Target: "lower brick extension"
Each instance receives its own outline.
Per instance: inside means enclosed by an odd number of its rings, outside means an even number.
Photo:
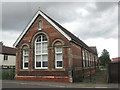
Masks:
[[[23,76],[19,76],[15,78],[17,79],[15,80],[25,80],[38,81],[48,81],[61,82],[65,82],[70,83],[71,82],[69,78],[47,78],[35,77],[29,77]]]

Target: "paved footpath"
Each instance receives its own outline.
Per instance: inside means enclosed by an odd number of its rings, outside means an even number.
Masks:
[[[68,83],[54,82],[48,82],[34,81],[29,81],[15,80],[3,80],[2,83],[2,87],[5,88],[118,88],[119,85],[120,87],[120,85],[116,84],[91,84],[87,83],[89,84],[83,83]]]

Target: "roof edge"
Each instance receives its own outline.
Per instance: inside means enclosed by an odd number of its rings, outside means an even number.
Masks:
[[[64,32],[55,24],[54,25],[54,21],[53,23],[41,10],[38,10],[35,15],[34,15],[32,19],[28,24],[20,35],[17,39],[13,45],[14,49],[16,47],[24,35],[28,30],[29,28],[37,17],[39,15],[40,15],[45,19],[53,26],[62,34],[70,41],[71,39],[71,37],[70,37]]]

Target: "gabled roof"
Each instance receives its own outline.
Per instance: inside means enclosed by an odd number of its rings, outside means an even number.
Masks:
[[[71,38],[71,42],[73,42],[88,50],[94,53],[95,54],[97,54],[97,48],[95,52],[95,50],[94,50],[96,47],[95,46],[93,50],[93,48],[92,47],[88,47],[85,43],[73,34],[63,27],[57,22],[51,18],[43,12],[41,11],[46,17],[47,17],[57,26]]]
[[[94,54],[98,54],[92,50],[81,40],[77,37],[67,30],[54,20],[47,15],[43,12],[40,10],[35,14],[35,15],[28,25],[25,29],[21,34],[14,44],[13,46],[16,47],[17,45],[20,41],[29,28],[37,17],[39,15],[40,15],[45,19],[55,28],[57,29],[55,30],[57,30],[63,35],[70,41],[75,43],[84,48],[94,53]]]
[[[38,16],[39,15],[40,15],[45,19],[53,26],[62,34],[69,40],[71,40],[71,38],[63,31],[52,21],[51,20],[51,19],[46,16],[40,9],[35,15],[33,18],[24,30],[21,34],[13,45],[13,47],[16,47],[22,38],[28,30],[29,28]]]
[[[16,55],[16,49],[14,48],[9,47],[2,45],[0,45],[1,51],[0,49],[0,54],[12,55]]]
[[[90,46],[90,49],[96,53],[97,55],[97,50],[96,46]]]

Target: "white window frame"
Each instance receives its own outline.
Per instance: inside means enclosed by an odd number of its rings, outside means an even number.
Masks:
[[[23,69],[28,69],[29,65],[29,55],[28,50],[24,50],[23,51]],[[28,67],[24,67],[25,63],[26,62],[28,63]],[[26,61],[25,61],[24,57],[28,57],[28,61]],[[24,52],[27,51],[28,54],[25,55]]]
[[[94,65],[94,57],[92,53],[92,68]]]
[[[90,62],[89,60],[90,64],[90,68],[92,66],[91,61],[92,63],[91,52],[90,55]]]
[[[60,46],[56,47],[55,46],[55,68],[58,69],[62,69],[63,67],[63,48]],[[57,60],[57,58],[56,60],[57,54],[61,54],[62,56],[61,60]],[[62,67],[58,67],[57,65],[57,61],[62,61]],[[61,48],[62,49],[61,52],[57,52],[56,48],[57,50],[57,48]]]
[[[95,56],[95,60],[96,66],[98,65],[97,62],[98,64],[97,57],[98,56]]]
[[[90,56],[91,56],[89,51],[89,62],[88,60],[89,64],[89,67],[91,67],[91,62],[90,64],[91,59]]]
[[[89,58],[88,51],[86,51],[86,67],[89,67]]]
[[[42,53],[42,45],[43,43],[47,43],[47,46],[48,46],[48,41],[42,41],[43,38],[42,36],[43,34],[40,35],[37,37],[35,41],[35,69],[48,69],[48,65],[47,65],[47,67],[43,67],[43,62],[44,60],[42,58],[43,55],[47,55],[47,57],[48,57],[48,47],[47,47],[47,53]],[[41,57],[40,63],[41,62],[41,67],[38,67],[36,65],[37,60],[36,60],[36,56],[38,55],[39,56]],[[38,54],[36,53],[36,44],[41,44],[41,48],[40,49],[41,49],[41,51],[40,54]],[[41,42],[36,42],[38,37],[41,36]],[[48,58],[47,59],[46,61],[47,61],[47,64],[48,64]],[[45,35],[46,36],[46,35]]]
[[[95,54],[93,57],[93,66],[95,66]]]
[[[82,53],[83,57],[83,67],[85,67],[85,51],[83,49]]]

